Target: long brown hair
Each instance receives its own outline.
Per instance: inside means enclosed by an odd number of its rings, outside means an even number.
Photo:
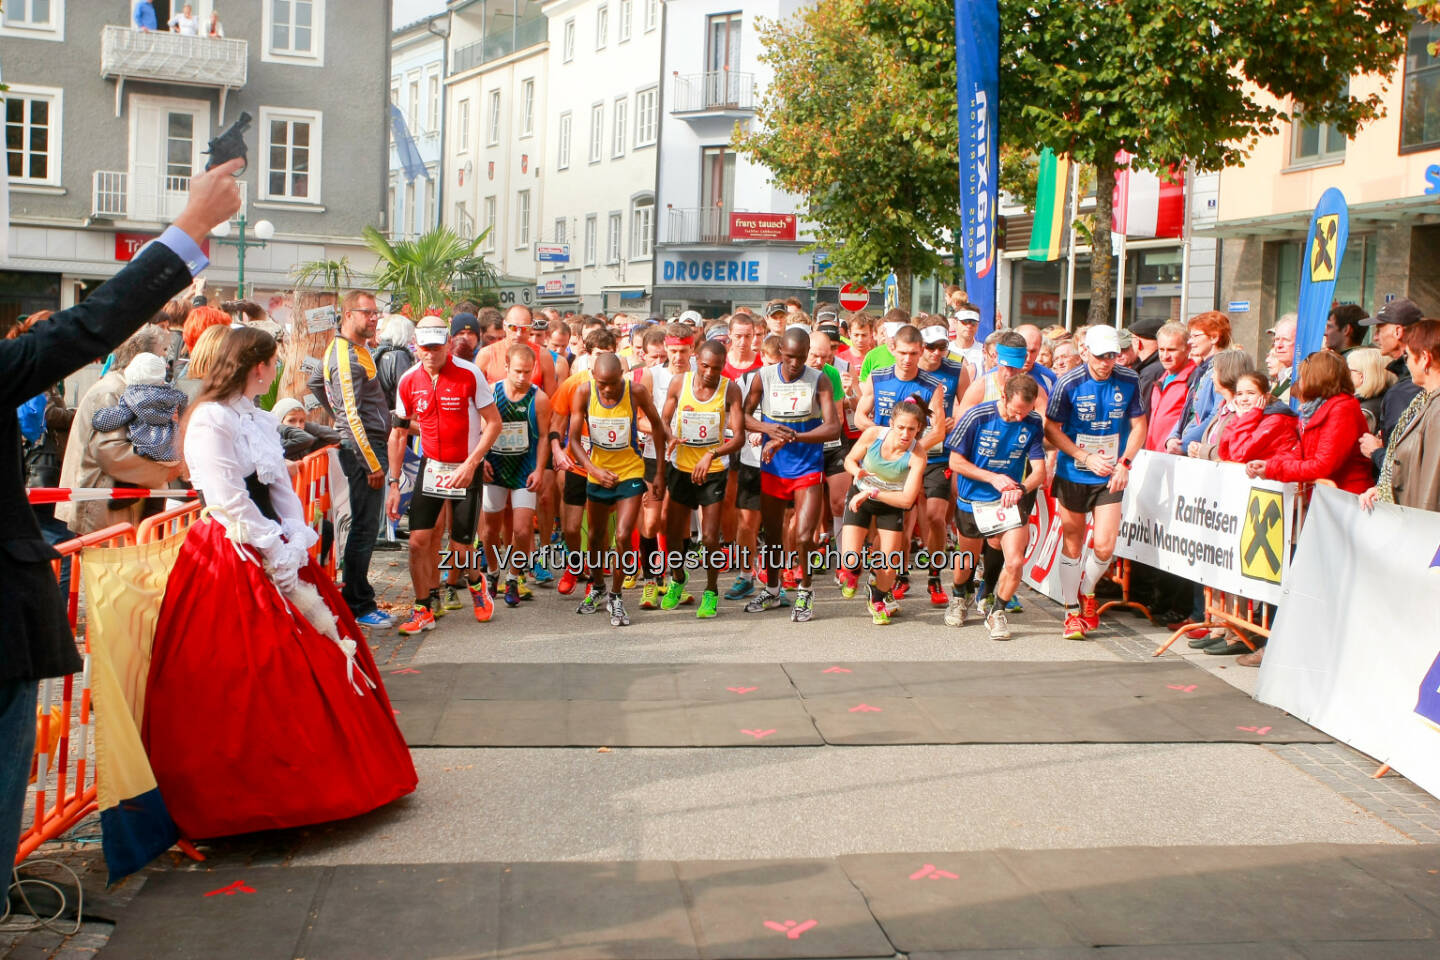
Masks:
[[[264,331],[253,327],[245,326],[229,329],[220,345],[203,381],[202,389],[196,403],[211,401],[223,402],[241,393],[244,389],[251,371],[258,365],[270,361],[277,353],[276,339]]]

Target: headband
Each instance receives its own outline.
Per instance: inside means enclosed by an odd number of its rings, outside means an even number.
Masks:
[[[997,360],[1001,365],[1018,369],[1023,368],[1027,360],[1028,352],[1026,348],[1021,347],[998,345],[996,349]]]
[[[693,336],[686,337],[670,335],[666,335],[664,339],[664,345],[671,346],[690,345],[693,341]]]

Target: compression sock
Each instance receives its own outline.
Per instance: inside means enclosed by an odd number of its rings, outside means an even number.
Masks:
[[[1062,549],[1059,559],[1060,596],[1068,611],[1078,608],[1078,590],[1082,574],[1080,557],[1072,558],[1064,554]]]
[[[1110,560],[1099,560],[1092,551],[1086,560],[1084,567],[1084,571],[1079,590],[1082,595],[1091,595],[1095,593],[1096,587],[1107,571],[1110,565]]]
[[[983,563],[983,582],[985,586],[985,592],[987,596],[994,596],[996,585],[1003,571],[1004,563],[1004,555],[1002,550],[987,545],[983,547],[982,553]]]
[[[640,559],[641,563],[642,579],[654,579],[656,565],[653,561],[653,556],[659,550],[658,538],[641,536],[639,540],[641,555]]]

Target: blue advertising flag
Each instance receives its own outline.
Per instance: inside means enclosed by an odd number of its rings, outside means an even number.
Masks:
[[[390,109],[391,113],[392,133],[404,171],[407,182],[412,182],[419,177],[430,177],[413,138],[409,132],[403,114],[396,104],[391,104]]]
[[[998,137],[999,68],[999,19],[998,0],[955,0],[957,68],[957,99],[959,115],[959,178],[962,224],[961,246],[963,251],[966,296],[980,310],[981,320],[977,336],[982,339],[995,329],[996,310],[996,216],[999,198]]]
[[[1322,195],[1312,216],[1305,245],[1302,250],[1301,279],[1298,303],[1292,382],[1298,383],[1300,364],[1308,355],[1323,349],[1326,324],[1332,306],[1334,290],[1348,239],[1348,209],[1341,190],[1329,188]],[[1292,396],[1292,407],[1299,402]]]
[[[895,272],[891,270],[886,279],[883,286],[884,294],[883,300],[885,310],[895,309],[899,307],[898,282],[898,278]]]

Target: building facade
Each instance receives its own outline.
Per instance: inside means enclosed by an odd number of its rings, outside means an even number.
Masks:
[[[760,307],[769,299],[795,296],[809,303],[814,266],[812,255],[801,250],[810,239],[796,219],[798,199],[772,186],[767,169],[740,156],[730,147],[735,127],[752,122],[758,100],[771,79],[771,70],[758,59],[761,47],[756,18],[778,19],[794,15],[802,5],[798,0],[758,0],[740,10],[713,0],[672,0],[666,1],[661,78],[658,191],[652,308],[666,316],[691,308],[708,317],[724,314],[741,305]]]
[[[545,120],[548,150],[544,165],[544,214],[538,235],[545,243],[538,262],[537,293],[540,303],[563,310],[647,315],[653,311],[652,287],[661,91],[660,57],[664,5],[658,0],[548,0],[543,7],[549,26],[548,112]]]
[[[1298,303],[1303,247],[1313,209],[1326,188],[1339,187],[1349,206],[1350,233],[1333,296],[1340,303],[1356,303],[1372,314],[1391,298],[1410,297],[1430,316],[1440,315],[1440,59],[1429,54],[1426,47],[1440,39],[1440,25],[1417,23],[1410,36],[1407,53],[1395,77],[1385,88],[1373,77],[1352,77],[1349,91],[1356,97],[1379,93],[1386,115],[1347,139],[1331,126],[1306,125],[1299,110],[1299,119],[1259,142],[1244,166],[1222,172],[1218,219],[1210,232],[1222,242],[1221,290],[1242,344],[1260,347],[1262,332]]]
[[[441,176],[446,54],[446,35],[449,17],[442,14],[397,28],[391,33],[390,100],[400,110],[408,133],[414,142],[425,171],[421,176],[408,176],[392,131],[389,156],[388,219],[390,237],[398,239],[412,239],[430,230],[441,222],[439,213],[443,199]]]
[[[388,62],[389,5],[296,0],[222,6],[224,39],[135,30],[126,5],[52,0],[46,3],[6,3],[0,33],[0,57],[10,89],[5,98],[11,222],[8,260],[0,264],[0,310],[10,315],[72,305],[119,268],[183,208],[192,172],[204,167],[207,144],[245,111],[251,115],[242,214],[252,229],[263,219],[273,224],[274,236],[263,248],[248,248],[243,262],[247,292],[257,297],[289,287],[290,268],[301,261],[347,257],[362,270],[373,260],[359,240],[364,225],[385,226],[388,109],[385,71],[372,64]],[[209,290],[233,296],[241,266],[238,248],[210,239]],[[153,5],[163,26],[175,4],[157,0]],[[204,23],[214,0],[193,3]]]

